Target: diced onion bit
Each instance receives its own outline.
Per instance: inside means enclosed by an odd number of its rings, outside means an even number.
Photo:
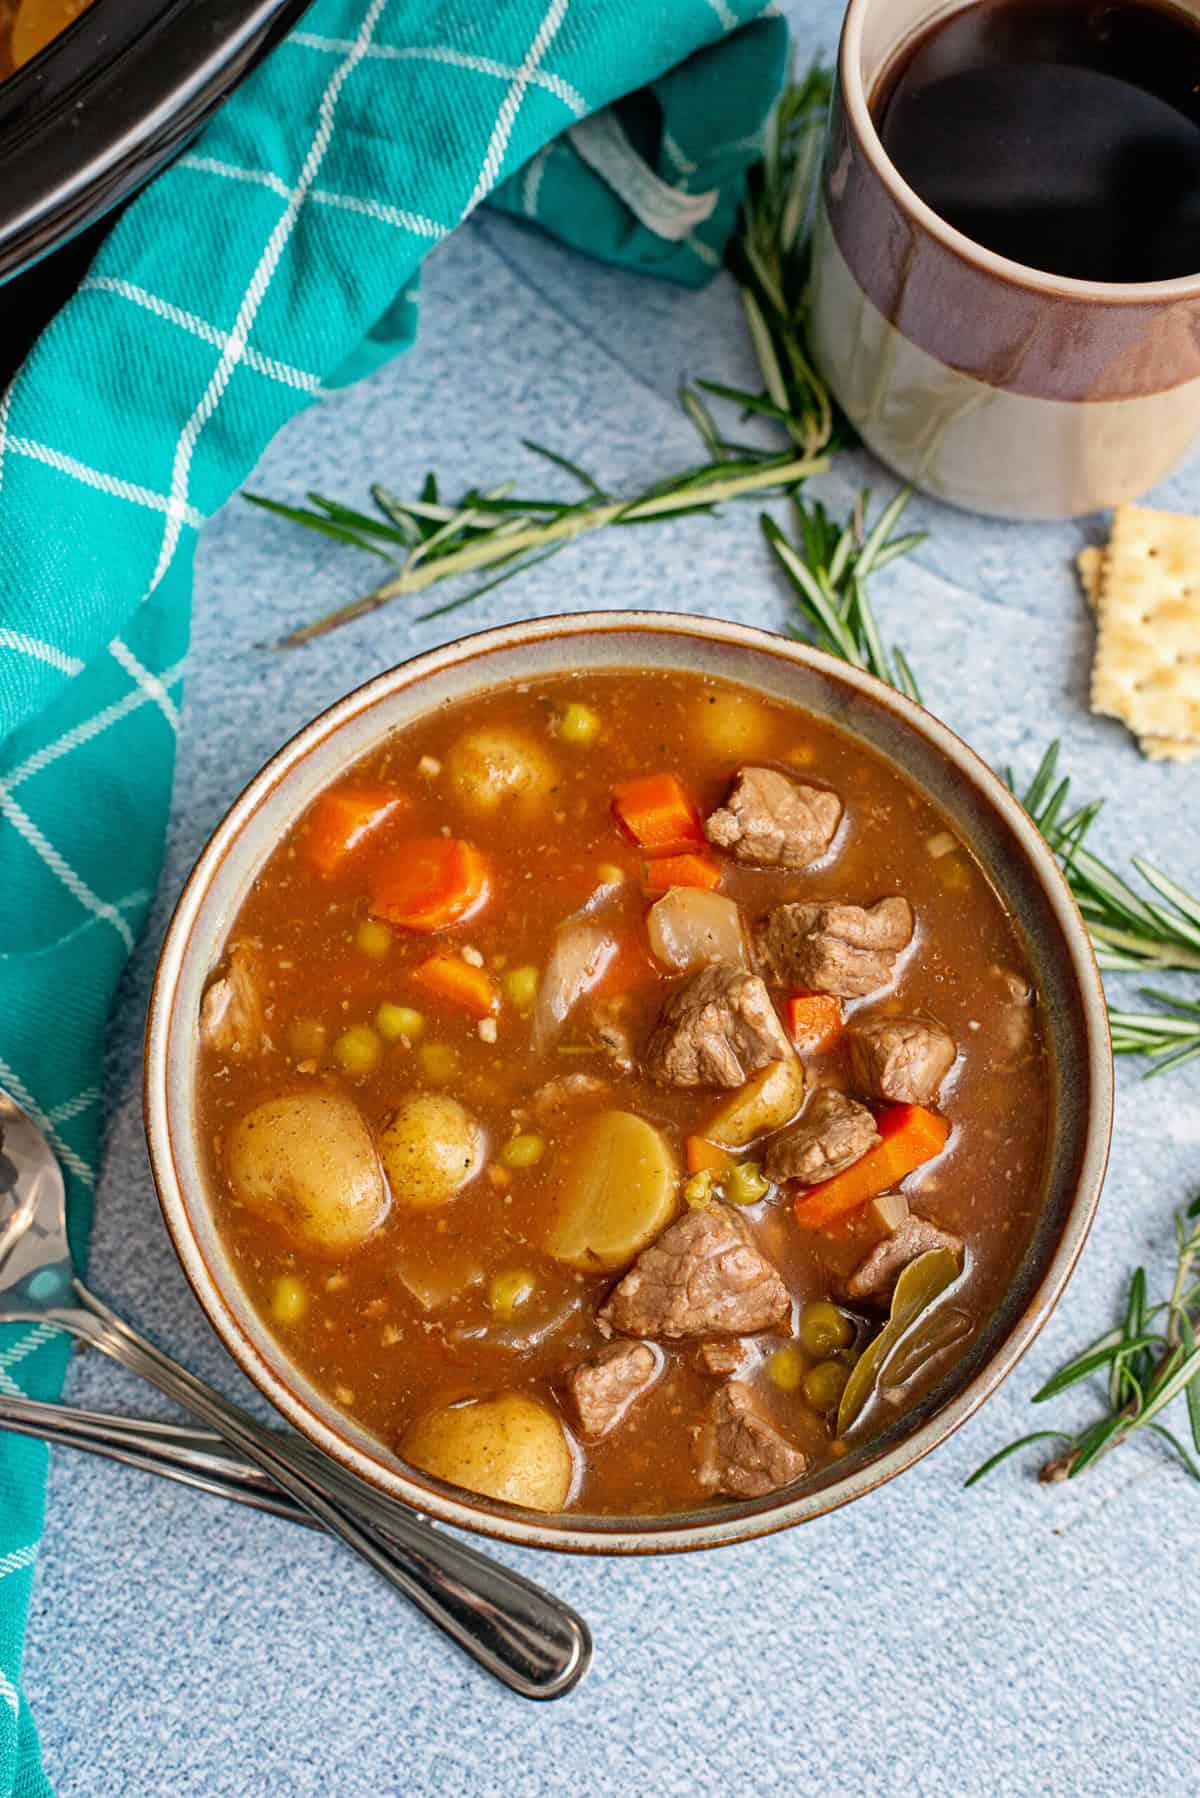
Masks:
[[[487,1044],[495,1044],[498,1038],[498,1028],[496,1019],[492,1016],[478,1021],[477,1029],[480,1039]]]
[[[767,1379],[780,1391],[790,1393],[798,1390],[805,1377],[807,1364],[801,1351],[795,1345],[784,1345],[775,1351],[768,1360],[766,1367]]]
[[[511,1169],[522,1169],[535,1165],[542,1157],[545,1147],[544,1139],[538,1134],[522,1132],[512,1137],[501,1151],[500,1159],[505,1166]]]
[[[457,1068],[457,1055],[449,1045],[438,1043],[428,1043],[422,1045],[418,1052],[421,1067],[427,1078],[436,1081],[444,1081],[452,1078]]]
[[[951,832],[945,830],[936,833],[926,839],[926,848],[929,855],[935,860],[955,852],[959,846],[958,841]]]
[[[561,741],[578,746],[587,746],[594,742],[600,734],[601,722],[599,715],[590,707],[582,703],[574,702],[566,706],[557,719],[556,732]]]
[[[352,1027],[339,1036],[333,1047],[334,1057],[346,1073],[363,1076],[372,1073],[378,1065],[382,1054],[382,1045],[379,1035],[370,1026],[362,1025]]]
[[[438,777],[442,770],[442,763],[432,755],[424,754],[417,763],[417,771],[423,776],[430,779]]]
[[[355,944],[358,950],[372,959],[380,960],[387,956],[394,940],[392,933],[385,925],[374,919],[364,919],[355,932]]]
[[[297,1323],[307,1312],[309,1304],[308,1290],[304,1282],[294,1275],[282,1275],[274,1282],[269,1300],[271,1316],[278,1323],[289,1325]]]
[[[293,1020],[288,1029],[288,1045],[293,1056],[298,1060],[318,1059],[324,1052],[327,1040],[326,1028],[318,1019],[302,1016]]]
[[[527,1270],[517,1269],[500,1272],[492,1278],[489,1288],[489,1305],[494,1314],[501,1318],[510,1318],[532,1298],[536,1290],[536,1277]]]
[[[384,1001],[377,1009],[374,1020],[376,1029],[385,1040],[392,1042],[404,1040],[411,1043],[421,1036],[425,1027],[425,1016],[416,1008]]]
[[[901,1191],[881,1193],[866,1206],[867,1219],[879,1229],[889,1234],[895,1232],[909,1214],[908,1200]]]
[[[463,962],[477,969],[484,967],[484,956],[477,948],[470,945],[465,945],[460,950],[460,956]]]
[[[526,1011],[532,1008],[537,996],[539,975],[537,968],[530,964],[513,969],[505,974],[502,981],[504,992],[511,1003],[520,1011]]]

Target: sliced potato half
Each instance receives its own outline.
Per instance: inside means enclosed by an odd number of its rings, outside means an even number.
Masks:
[[[608,1110],[583,1119],[563,1151],[558,1171],[558,1191],[545,1247],[557,1259],[587,1272],[623,1268],[666,1227],[675,1213],[679,1172],[672,1150],[661,1133],[640,1117],[626,1111]]]

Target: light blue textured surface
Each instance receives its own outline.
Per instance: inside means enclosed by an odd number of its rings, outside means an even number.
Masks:
[[[1196,1754],[1194,1564],[1200,1540],[1200,1494],[1152,1449],[1127,1448],[1076,1488],[1041,1488],[1015,1470],[966,1495],[960,1481],[991,1449],[1037,1422],[1027,1398],[1052,1365],[1106,1323],[1134,1260],[1168,1272],[1171,1211],[1198,1187],[1200,1069],[1145,1086],[1121,1069],[1117,1140],[1102,1214],[1065,1300],[1027,1360],[982,1413],[930,1459],[869,1499],[792,1534],[718,1554],[639,1563],[503,1554],[560,1590],[592,1620],[598,1656],[587,1684],[557,1707],[532,1708],[499,1692],[326,1540],[66,1451],[56,1453],[24,1674],[60,1798],[367,1798],[367,1794],[705,1793],[1176,1793],[1194,1789]],[[377,476],[406,493],[432,465],[453,485],[529,472],[515,445],[526,434],[561,447],[622,488],[675,467],[695,451],[673,395],[685,373],[751,380],[736,300],[725,281],[697,297],[584,263],[505,220],[478,218],[429,262],[418,345],[406,358],[296,422],[267,454],[254,485],[282,497],[312,487],[353,497]],[[168,863],[153,920],[121,993],[106,1083],[112,1121],[91,1257],[94,1282],[167,1346],[232,1393],[248,1396],[186,1289],[164,1235],[147,1170],[140,1119],[140,1035],[152,963],[172,899],[206,836],[250,773],[297,725],[376,670],[449,634],[394,609],[295,656],[272,656],[255,645],[360,589],[370,568],[234,503],[204,533]],[[1111,795],[1096,843],[1117,858],[1138,847],[1200,884],[1197,773],[1145,765],[1122,730],[1086,715],[1090,630],[1069,561],[1095,527],[1013,527],[918,507],[933,540],[878,584],[884,630],[905,644],[930,704],[991,760],[1029,770],[1054,732],[1084,796]],[[747,510],[589,541],[482,601],[471,624],[598,605],[678,606],[781,627],[787,606]],[[67,1396],[97,1406],[154,1409],[151,1395],[92,1355],[74,1365]],[[801,44],[833,46],[837,4],[794,6]],[[865,458],[845,458],[820,488],[840,508],[863,477],[887,485]],[[1163,504],[1200,509],[1200,478],[1187,473],[1156,496]]]

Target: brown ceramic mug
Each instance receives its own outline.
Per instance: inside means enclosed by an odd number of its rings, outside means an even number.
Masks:
[[[871,103],[887,73],[915,39],[966,3],[957,0],[850,0],[841,41],[835,95],[815,228],[812,333],[817,364],[866,444],[904,478],[939,498],[970,509],[1008,517],[1051,518],[1086,513],[1135,498],[1167,475],[1200,435],[1200,277],[1121,285],[1061,277],[1021,265],[980,246],[938,216],[905,181],[887,155],[872,117]],[[1175,0],[1181,10],[1200,17],[1200,0]]]

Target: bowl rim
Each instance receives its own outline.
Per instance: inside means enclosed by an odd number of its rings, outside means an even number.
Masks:
[[[493,627],[417,654],[354,689],[310,721],[269,759],[229,807],[193,866],[167,925],[146,1014],[143,1108],[151,1171],[169,1236],[196,1298],[222,1343],[249,1379],[309,1441],[368,1484],[441,1522],[520,1545],[575,1552],[660,1553],[712,1547],[767,1535],[839,1508],[897,1476],[946,1440],[988,1398],[1028,1349],[1061,1296],[1086,1240],[1103,1185],[1112,1129],[1113,1067],[1104,993],[1091,941],[1055,857],[1020,803],[981,758],[938,718],[873,676],[812,647],[756,627],[705,616],[643,610],[585,612],[546,616]],[[224,858],[265,798],[324,741],[380,701],[433,675],[548,639],[595,633],[635,638],[646,633],[722,642],[810,669],[895,714],[960,771],[1007,827],[1032,870],[1069,950],[1072,982],[1086,1032],[1089,1105],[1074,1191],[1043,1275],[1004,1338],[962,1389],[884,1452],[833,1484],[746,1510],[703,1511],[656,1526],[655,1518],[575,1521],[571,1513],[534,1514],[387,1467],[319,1417],[288,1384],[282,1352],[272,1364],[247,1334],[203,1256],[173,1151],[169,1047],[175,996],[193,945],[193,925]]]

